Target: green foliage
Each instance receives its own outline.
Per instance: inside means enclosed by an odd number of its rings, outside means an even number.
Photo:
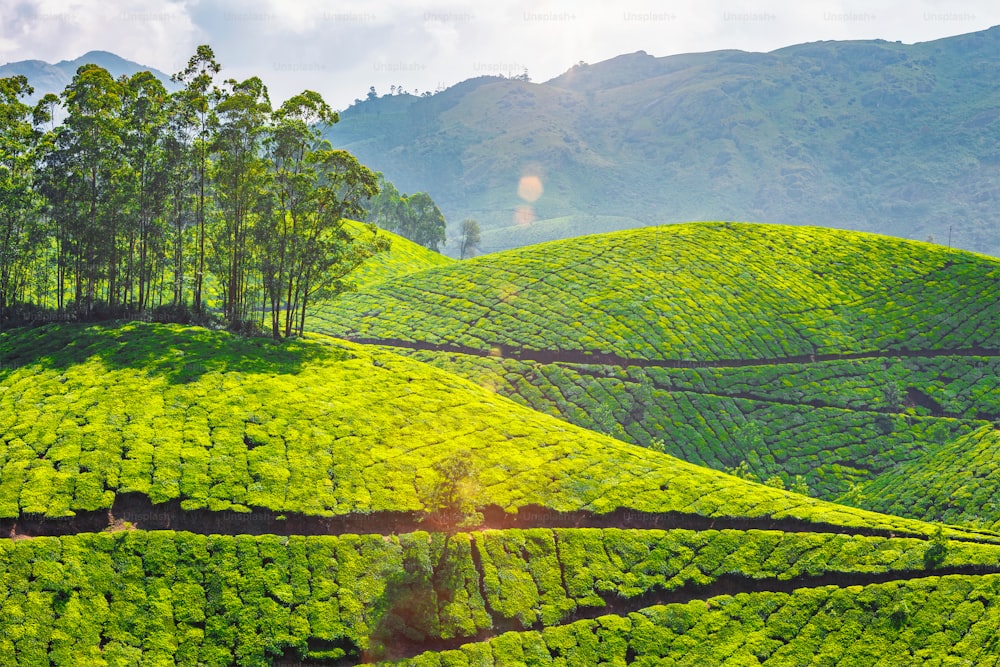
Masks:
[[[482,514],[477,511],[475,503],[479,494],[479,486],[474,462],[468,452],[463,451],[450,455],[445,459],[433,463],[431,467],[432,479],[424,503],[426,509],[435,514],[435,519],[439,528],[450,530],[478,525],[483,519]]]
[[[377,235],[389,238],[389,247],[387,251],[378,253],[368,259],[350,274],[350,279],[357,288],[362,288],[400,277],[421,270],[451,263],[453,260],[439,253],[432,251],[389,231],[381,230]],[[352,221],[345,221],[345,227],[349,232],[363,241],[370,239],[373,235],[366,225]]]
[[[338,119],[318,94],[307,90],[273,109],[262,79],[214,81],[221,68],[211,48],[203,44],[174,80],[185,87],[171,95],[150,71],[116,78],[98,64],[82,64],[60,97],[47,96],[33,112],[17,99],[31,91],[23,76],[0,82],[4,173],[0,206],[0,321],[48,318],[92,320],[152,315],[207,322],[206,308],[218,305],[217,315],[232,329],[250,333],[263,325],[265,309],[270,311],[273,336],[301,334],[310,297],[334,295],[350,287],[344,277],[365,259],[387,248],[381,236],[364,243],[343,229],[343,218],[360,216],[360,202],[376,194],[376,177],[347,151],[335,150],[321,139],[322,129]],[[47,133],[31,127],[53,124]]]
[[[996,452],[1000,442],[1000,432],[989,424],[939,447],[931,448],[914,458],[890,469],[868,482],[859,485],[845,494],[843,501],[877,510],[924,519],[994,529],[1000,525],[1000,506],[996,501],[1000,476],[997,467]]]
[[[550,363],[394,348],[399,352],[457,374],[538,411],[694,462],[723,470],[741,469],[750,481],[780,477],[788,489],[801,477],[798,489],[828,499],[839,499],[854,485],[894,472],[900,464],[915,462],[945,446],[952,456],[959,451],[950,445],[989,423],[981,418],[1000,408],[990,387],[991,373],[1000,372],[997,358],[948,356],[894,360],[869,359],[743,367],[676,369],[670,368]],[[882,412],[879,379],[887,371],[894,377],[903,377],[938,397],[942,409],[934,414],[921,408],[918,415],[895,415]],[[854,495],[844,497],[853,504],[885,510],[876,500]],[[910,514],[906,507],[897,503],[891,513]],[[918,518],[944,518],[918,514]]]
[[[925,569],[934,569],[940,567],[944,562],[947,557],[948,544],[942,533],[942,529],[938,528],[933,535],[924,556]]]
[[[665,664],[732,665],[874,664],[903,665],[940,662],[943,656],[957,664],[993,664],[1000,655],[995,633],[1000,621],[997,610],[998,576],[936,577],[854,587],[800,588],[791,593],[771,592],[740,593],[684,603],[652,606],[622,616],[608,615],[533,632],[506,633],[483,642],[462,645],[468,664],[498,666],[525,664],[548,665],[654,665]],[[414,659],[378,664],[415,667],[434,654],[424,654]]]
[[[379,188],[367,206],[366,220],[380,227],[436,252],[445,241],[446,233],[446,223],[441,211],[426,192],[419,192],[412,195],[400,194],[393,184],[385,180],[384,176],[379,174]]]

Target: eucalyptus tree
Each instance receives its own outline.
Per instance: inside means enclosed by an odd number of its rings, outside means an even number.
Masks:
[[[286,101],[274,114],[274,121],[267,143],[272,172],[273,214],[269,219],[261,218],[262,226],[257,237],[263,249],[262,276],[270,301],[272,334],[277,338],[303,332],[306,309],[310,298],[321,292],[336,293],[350,288],[346,276],[366,258],[388,247],[387,237],[377,235],[367,242],[357,241],[343,224],[345,218],[360,218],[364,213],[362,205],[378,193],[378,178],[347,152],[334,150],[321,134],[339,118],[315,91],[306,91]]]
[[[378,177],[379,192],[365,205],[364,214],[366,220],[435,251],[439,251],[439,246],[445,242],[446,220],[441,212],[427,192],[419,192],[412,195],[401,194],[396,187],[379,172]]]
[[[299,234],[308,225],[306,217],[316,213],[318,173],[310,157],[323,142],[321,136],[325,129],[339,119],[318,93],[308,90],[287,100],[274,114],[274,124],[267,142],[273,177],[274,210],[270,220],[262,220],[263,225],[259,237],[266,250],[262,258],[262,278],[270,302],[272,335],[276,338],[281,336],[281,313],[284,312],[284,336],[292,334],[302,263],[306,250]]]
[[[167,132],[167,93],[162,83],[149,72],[139,72],[129,78],[123,78],[122,130],[123,160],[117,181],[123,200],[118,210],[125,220],[124,241],[127,245],[126,262],[124,266],[125,279],[121,281],[121,296],[117,301],[141,312],[149,306],[151,287],[159,258],[163,253],[166,234],[161,218],[168,193],[166,156],[164,148]]]
[[[193,304],[196,312],[202,312],[206,253],[206,209],[210,146],[214,143],[214,130],[217,123],[215,109],[220,93],[214,82],[214,77],[222,70],[210,46],[201,44],[190,59],[186,68],[172,77],[175,82],[185,83],[185,87],[178,96],[174,111],[180,128],[190,132],[197,180],[197,204],[196,211],[198,230],[198,254],[195,268]]]
[[[214,261],[212,267],[222,285],[223,295],[223,317],[232,326],[238,326],[246,320],[251,307],[249,289],[255,249],[250,245],[252,226],[267,204],[271,174],[262,150],[272,111],[266,87],[258,77],[252,77],[244,81],[227,80],[216,109],[219,122],[214,148],[215,161],[213,167],[214,194],[219,207],[219,219],[214,227],[212,238]]]
[[[317,173],[315,210],[305,218],[307,224],[298,233],[301,245],[301,257],[297,268],[295,309],[299,319],[297,330],[300,335],[304,332],[307,307],[310,299],[317,295],[330,296],[353,288],[348,275],[367,259],[375,254],[389,249],[388,237],[376,235],[364,242],[357,240],[344,224],[346,219],[358,219],[364,212],[363,203],[377,194],[377,175],[359,162],[355,156],[345,150],[335,150],[325,146],[308,154],[307,160]]]
[[[117,111],[121,105],[122,85],[100,66],[82,65],[61,96],[67,113],[65,120],[54,132],[52,149],[45,157],[46,192],[56,203],[57,222],[65,241],[59,252],[65,253],[64,264],[73,273],[75,309],[84,317],[94,310],[102,280],[109,286],[109,295],[113,293],[114,271],[117,261],[115,244],[118,218],[114,209],[114,174],[120,163],[121,153],[122,120]]]
[[[13,77],[0,79],[0,320],[8,316],[10,308],[28,281],[31,264],[41,240],[38,218],[39,200],[33,185],[34,164],[39,135],[33,125],[33,109],[21,99],[33,93],[26,77],[19,75]]]

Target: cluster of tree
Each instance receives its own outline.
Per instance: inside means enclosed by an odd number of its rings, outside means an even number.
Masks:
[[[46,95],[33,109],[21,100],[33,91],[23,75],[0,80],[0,319],[42,312],[67,317],[130,316],[159,309],[205,316],[211,307],[232,328],[263,325],[268,317],[275,338],[303,331],[307,303],[319,293],[348,289],[347,274],[368,257],[388,246],[383,236],[365,244],[355,240],[342,224],[344,219],[363,215],[362,203],[378,193],[377,176],[349,154],[320,139],[322,130],[339,119],[318,93],[306,91],[273,108],[261,79],[216,81],[221,69],[210,47],[202,45],[175,79],[184,86],[172,95],[149,71],[116,78],[98,65],[83,65],[60,96]]]
[[[441,211],[426,192],[419,192],[411,195],[401,194],[394,185],[379,174],[378,179],[378,194],[372,198],[368,204],[365,219],[381,228],[388,230],[435,251],[439,251],[446,238],[446,221]]]
[[[401,194],[391,182],[387,181],[383,175],[378,174],[378,193],[366,204],[365,221],[386,229],[436,252],[440,252],[440,246],[445,242],[445,229],[447,224],[441,211],[427,192],[418,192],[411,195]]]

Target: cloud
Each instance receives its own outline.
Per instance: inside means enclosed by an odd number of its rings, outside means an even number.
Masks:
[[[276,103],[305,88],[319,90],[335,107],[344,108],[374,85],[381,94],[398,84],[411,92],[433,90],[482,74],[520,74],[526,68],[535,81],[555,77],[579,61],[595,62],[640,49],[657,56],[731,48],[765,51],[805,41],[878,38],[915,42],[979,30],[1000,23],[1000,7],[991,0],[948,1],[942,0],[820,0],[803,4],[795,0],[675,0],[667,4],[650,0],[626,0],[615,4],[585,0],[522,0],[488,3],[465,0],[434,0],[417,4],[403,1],[307,0],[0,0],[0,62],[37,58],[51,62],[75,58],[89,50],[106,50],[167,72],[180,70],[199,43],[211,44],[227,78],[262,77]]]

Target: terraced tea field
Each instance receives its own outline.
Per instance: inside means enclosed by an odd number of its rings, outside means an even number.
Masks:
[[[927,244],[849,232],[745,224],[699,223],[638,230],[561,241],[485,257],[453,267],[417,273],[347,297],[334,310],[321,309],[313,321],[318,330],[393,346],[394,350],[460,375],[527,406],[584,427],[721,470],[740,470],[745,476],[806,489],[812,495],[884,511],[887,506],[872,489],[881,474],[922,458],[1000,420],[1000,263],[996,259]],[[1000,519],[998,508],[982,503],[962,520],[976,526],[992,525]],[[942,518],[896,501],[892,512],[922,518]]]
[[[151,324],[51,325],[0,332],[0,534],[0,663],[13,665],[186,666],[358,665],[607,665],[996,664],[1000,659],[1000,547],[991,455],[997,443],[997,306],[974,290],[996,290],[997,260],[864,235],[741,225],[690,225],[584,239],[420,270],[421,257],[377,266],[360,291],[318,310],[313,327],[373,339],[382,344],[352,342],[314,333],[282,344],[193,327]],[[705,284],[719,266],[729,301],[684,301],[671,290]],[[872,257],[860,270],[871,283],[851,282],[850,252]],[[750,281],[746,275],[788,270],[788,280]],[[657,309],[669,301],[691,310],[687,320]],[[641,297],[655,318],[629,319]],[[711,469],[735,467],[764,485]],[[554,320],[550,328],[528,321],[536,311]],[[573,293],[568,286],[584,272],[591,278]],[[543,272],[543,258],[564,271]],[[919,319],[937,307],[936,321]]]
[[[388,279],[398,277],[424,269],[451,264],[453,260],[439,253],[430,250],[394,233],[378,228],[377,234],[388,238],[391,244],[388,251],[378,253],[368,259],[350,275],[351,281],[359,287],[371,286]],[[354,236],[368,241],[372,235],[365,224],[347,220],[346,225]]]
[[[934,245],[839,230],[730,223],[697,223],[639,229],[540,244],[410,275],[347,296],[314,313],[313,329],[354,339],[457,347],[551,361],[582,361],[581,357],[605,355],[610,360],[719,362],[733,360],[773,362],[784,359],[908,351],[998,351],[1000,318],[995,299],[1000,287],[1000,262],[995,259]]]

